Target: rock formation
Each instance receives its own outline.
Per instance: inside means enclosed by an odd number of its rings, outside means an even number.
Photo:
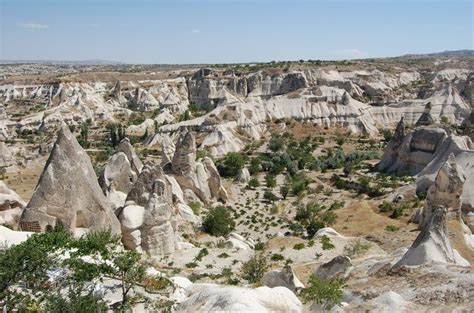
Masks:
[[[20,196],[6,186],[6,184],[0,179],[0,225],[4,225],[15,226],[19,219],[26,204],[20,197]]]
[[[172,254],[175,250],[176,243],[175,232],[172,225],[172,221],[174,217],[174,210],[172,206],[172,198],[171,187],[165,180],[164,175],[160,167],[153,167],[146,165],[140,174],[137,181],[128,195],[125,206],[119,216],[122,227],[122,239],[125,246],[129,249],[146,252],[153,256],[166,256]]]
[[[458,263],[465,264],[465,260],[459,262],[459,255],[457,258],[451,246],[448,235],[446,223],[446,209],[441,206],[435,208],[431,208],[431,214],[429,220],[424,225],[420,233],[412,245],[399,262],[393,268],[397,268],[405,265],[410,266],[415,266],[433,262],[442,263],[455,263],[458,259]]]
[[[420,233],[410,248],[402,258],[395,266],[396,267],[403,265],[419,265],[432,262],[451,263],[457,263],[463,265],[469,264],[456,251],[452,249],[448,235],[446,219],[449,218],[460,221],[461,217],[461,203],[460,198],[463,191],[463,187],[465,180],[464,174],[462,170],[456,163],[454,155],[450,155],[448,159],[439,171],[435,183],[429,188],[425,207],[423,208],[419,225],[421,231]]]
[[[117,152],[110,158],[103,171],[99,179],[99,183],[108,199],[113,205],[116,208],[123,206],[128,193],[131,191],[133,185],[137,180],[137,178],[143,166],[130,143],[127,137],[119,143]]]
[[[105,197],[102,193],[89,158],[67,126],[63,125],[58,134],[57,139],[32,197],[21,217],[20,224],[21,229],[25,231],[45,231],[61,224],[73,234],[78,228],[84,228],[91,231],[110,228],[113,234],[120,234],[120,225]]]
[[[266,286],[271,287],[271,288],[280,286],[285,287],[293,291],[300,290],[298,289],[305,288],[303,284],[298,278],[295,274],[291,266],[288,265],[279,270],[274,270],[270,272],[266,273],[262,279],[262,283]]]
[[[435,121],[430,112],[431,108],[431,103],[429,103],[425,106],[425,110],[423,113],[420,117],[415,124],[415,127],[424,126],[429,126],[435,123]]]
[[[221,183],[221,178],[213,162],[210,158],[206,157],[200,162],[196,162],[196,145],[194,136],[190,131],[180,138],[177,144],[171,167],[175,177],[178,182],[183,189],[189,189],[197,195],[201,201],[208,203],[212,198],[225,201],[227,198],[227,194]]]
[[[255,289],[202,283],[203,284],[194,284],[185,289],[187,299],[179,304],[176,309],[179,312],[210,312],[214,311],[225,312],[278,312],[297,313],[302,312],[302,304],[295,294],[285,287],[277,287],[273,288],[265,287],[260,287]]]
[[[336,277],[339,278],[344,278],[348,271],[352,267],[352,263],[350,258],[346,256],[341,255],[334,258],[330,261],[321,265],[315,272],[318,277],[324,280],[329,280]]]
[[[470,139],[474,141],[474,109],[472,109],[470,114],[468,118],[463,122],[464,130],[464,134],[470,137]]]
[[[447,217],[460,220],[461,218],[461,196],[463,193],[463,187],[466,179],[463,170],[457,165],[453,154],[451,154],[448,159],[438,172],[435,182],[429,189],[427,195],[425,208],[422,211],[420,222],[419,221],[420,228],[423,228],[426,223],[428,223],[433,213],[432,210],[438,207],[444,207],[447,211]]]
[[[378,170],[390,173],[400,173],[418,176],[416,184],[418,193],[427,191],[430,186],[434,183],[439,170],[451,154],[453,154],[457,164],[465,172],[466,182],[465,187],[461,196],[461,200],[463,211],[467,214],[474,210],[474,168],[471,163],[474,156],[472,148],[472,143],[468,137],[464,136],[448,135],[447,131],[441,127],[431,126],[418,127],[413,130],[406,133],[402,130],[402,122],[400,122],[394,136],[388,145],[385,151],[382,159],[377,165]]]

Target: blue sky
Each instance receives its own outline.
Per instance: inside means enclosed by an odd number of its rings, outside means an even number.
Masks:
[[[310,59],[342,59],[374,57],[464,49],[473,49],[473,0],[239,0],[42,0],[1,0],[1,30],[0,60],[27,59],[70,60],[103,59],[134,63],[218,63]]]

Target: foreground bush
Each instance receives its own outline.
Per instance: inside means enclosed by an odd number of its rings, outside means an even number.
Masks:
[[[8,311],[71,312],[105,312],[107,304],[103,301],[103,296],[95,296],[93,286],[106,275],[119,281],[122,294],[122,300],[118,305],[118,310],[124,310],[132,305],[129,293],[144,277],[145,267],[138,252],[123,251],[118,237],[113,236],[110,231],[105,231],[90,233],[78,239],[74,238],[63,229],[58,228],[51,232],[39,234],[33,234],[29,239],[22,243],[0,251],[0,297],[6,305]],[[86,261],[91,258],[97,261],[93,262]]]
[[[324,310],[329,310],[336,305],[338,305],[341,303],[343,296],[343,289],[345,285],[342,279],[333,279],[326,281],[321,279],[314,274],[310,276],[308,283],[308,287],[303,289],[301,292],[301,297],[305,303],[309,302],[313,302],[321,305]]]

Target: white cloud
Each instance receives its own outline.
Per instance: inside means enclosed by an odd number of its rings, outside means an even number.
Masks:
[[[200,30],[198,29],[194,29],[193,28],[192,33],[200,33]]]
[[[23,23],[18,25],[24,30],[33,32],[38,30],[47,29],[49,25],[32,22],[28,22],[30,23]]]

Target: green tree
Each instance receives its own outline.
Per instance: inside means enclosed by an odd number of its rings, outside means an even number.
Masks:
[[[228,152],[223,159],[219,161],[217,167],[221,176],[226,177],[232,177],[234,178],[238,176],[241,170],[244,166],[246,160],[245,156],[239,153],[235,152]]]
[[[120,244],[120,238],[112,235],[110,231],[92,232],[76,240],[68,233],[59,227],[50,232],[32,235],[24,242],[6,249],[0,250],[0,297],[11,311],[31,311],[34,307],[34,311],[59,312],[105,312],[105,304],[102,299],[95,297],[90,285],[107,275],[119,279],[124,291],[121,305],[127,305],[129,300],[127,294],[143,277],[138,273],[144,273],[145,267],[140,260],[140,256],[134,252],[124,252]],[[60,274],[52,281],[49,276],[52,269]],[[91,257],[101,261],[91,263],[86,260]]]
[[[204,231],[214,236],[225,236],[229,234],[235,227],[235,223],[231,215],[229,210],[223,206],[217,206],[217,207],[210,209],[203,222],[203,227]]]
[[[280,187],[280,194],[282,195],[283,199],[286,199],[290,191],[289,185],[285,184]]]

